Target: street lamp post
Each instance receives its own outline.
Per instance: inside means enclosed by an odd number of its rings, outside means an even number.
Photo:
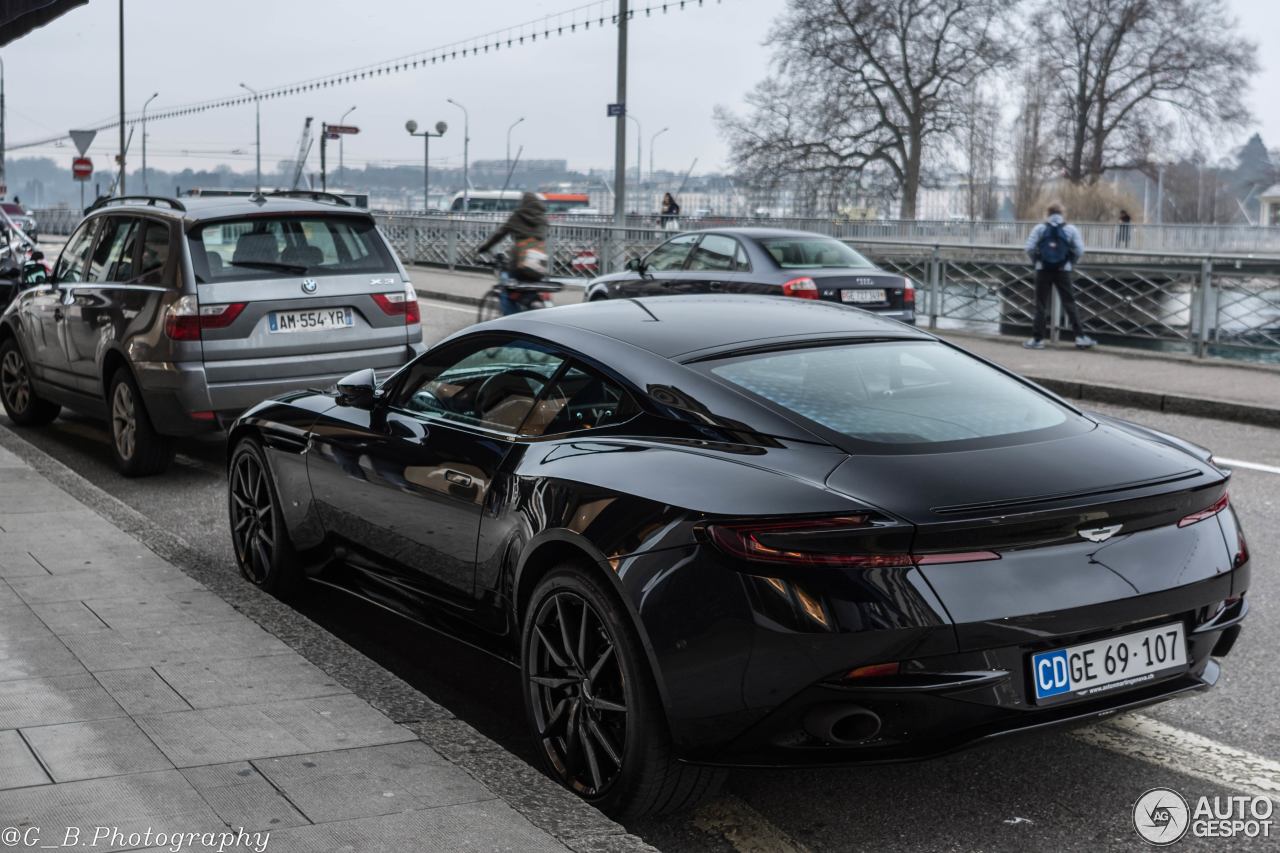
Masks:
[[[344,181],[344,157],[345,137],[347,134],[340,135],[339,144],[340,145],[338,174],[340,182]],[[339,125],[345,125],[345,120],[350,113],[356,109],[355,104],[341,115]]]
[[[7,194],[7,183],[5,175],[5,119],[4,96],[4,68],[3,59],[0,59],[0,196]]]
[[[525,117],[521,117],[509,126],[506,139],[506,168],[509,173],[511,169],[511,134],[513,129],[518,125],[525,121]]]
[[[442,137],[447,129],[447,124],[442,121],[438,121],[435,126],[436,132],[432,133],[428,130],[417,132],[418,125],[416,121],[411,119],[405,123],[405,127],[411,136],[422,136],[424,140],[424,214],[429,208],[429,138],[433,137]]]
[[[446,101],[464,111],[464,177],[463,200],[463,210],[464,214],[469,212],[469,193],[470,189],[469,180],[469,114],[467,110],[463,105],[451,98]]]
[[[256,156],[256,191],[260,193],[262,181],[261,164],[260,108],[260,97],[258,92],[245,84],[242,81],[239,86],[252,94],[255,105],[255,134]]]
[[[654,158],[655,142],[657,138],[669,130],[669,127],[665,127],[652,135],[650,144],[649,173],[650,181],[654,181]]]
[[[637,191],[638,197],[641,190],[642,176],[641,172],[642,166],[642,126],[640,120],[629,112],[625,116],[636,123],[637,131],[637,162],[636,169]]]
[[[124,0],[119,0],[119,92],[119,163],[120,169],[118,185],[120,196],[126,195],[126,145],[125,96],[124,8]]]
[[[144,194],[149,194],[149,188],[147,164],[147,135],[146,112],[148,106],[158,95],[158,91],[145,101],[142,110],[141,126],[142,128],[142,173]]]

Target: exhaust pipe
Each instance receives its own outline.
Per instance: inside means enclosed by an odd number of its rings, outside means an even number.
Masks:
[[[877,714],[861,706],[842,704],[829,704],[815,707],[806,714],[804,722],[805,730],[812,736],[827,743],[851,745],[865,742],[877,736],[881,729],[881,720]]]

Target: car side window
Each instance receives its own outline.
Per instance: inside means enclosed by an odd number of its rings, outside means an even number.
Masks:
[[[86,259],[98,221],[94,219],[83,223],[68,242],[67,247],[60,256],[54,278],[56,284],[70,284],[79,283],[85,280],[84,276]]]
[[[536,343],[524,341],[496,341],[489,339],[449,348],[437,357],[428,356],[411,372],[396,398],[395,405],[404,410],[512,433],[516,432],[534,407],[534,403],[563,364],[564,359]]]
[[[139,268],[133,280],[136,283],[157,285],[164,283],[164,274],[170,253],[170,227],[164,222],[147,221],[142,232],[142,252]]]
[[[661,245],[652,251],[645,259],[645,267],[651,271],[666,271],[682,269],[689,254],[699,237],[697,233],[677,237]]]
[[[109,217],[104,227],[91,257],[87,280],[94,282],[114,282],[127,281],[132,275],[134,244],[133,236],[138,224],[136,219],[124,217]]]
[[[572,363],[552,384],[538,401],[520,429],[520,433],[527,436],[554,435],[595,429],[623,422],[634,416],[639,410],[633,399],[618,385],[595,372]]]
[[[736,265],[735,255],[738,250],[738,241],[724,235],[710,234],[704,236],[693,252],[688,266],[690,270],[719,271],[733,271]]]

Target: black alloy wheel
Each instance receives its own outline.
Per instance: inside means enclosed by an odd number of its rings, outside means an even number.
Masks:
[[[677,762],[657,688],[638,635],[616,593],[591,570],[568,563],[553,570],[536,585],[523,616],[522,673],[528,722],[547,771],[565,786],[610,815],[623,819],[687,809],[715,793],[725,775],[722,770]]]
[[[0,402],[9,418],[17,425],[30,426],[47,424],[56,418],[60,410],[60,406],[42,399],[37,396],[31,384],[29,366],[16,340],[8,337],[0,346]]]
[[[276,495],[261,447],[253,439],[244,439],[236,448],[230,464],[228,489],[230,526],[234,552],[242,576],[251,583],[277,596],[284,597],[296,588],[297,575],[293,563],[293,552]]]

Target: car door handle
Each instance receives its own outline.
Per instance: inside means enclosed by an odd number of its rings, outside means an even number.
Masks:
[[[473,481],[471,476],[461,472],[449,469],[445,471],[444,475],[446,480],[452,483],[463,487],[467,487],[471,486]]]
[[[64,318],[64,314],[61,308],[55,308],[53,313],[53,317],[55,321],[60,321]]]
[[[719,290],[723,289],[724,283],[719,281],[711,281],[708,283],[711,290]]]

